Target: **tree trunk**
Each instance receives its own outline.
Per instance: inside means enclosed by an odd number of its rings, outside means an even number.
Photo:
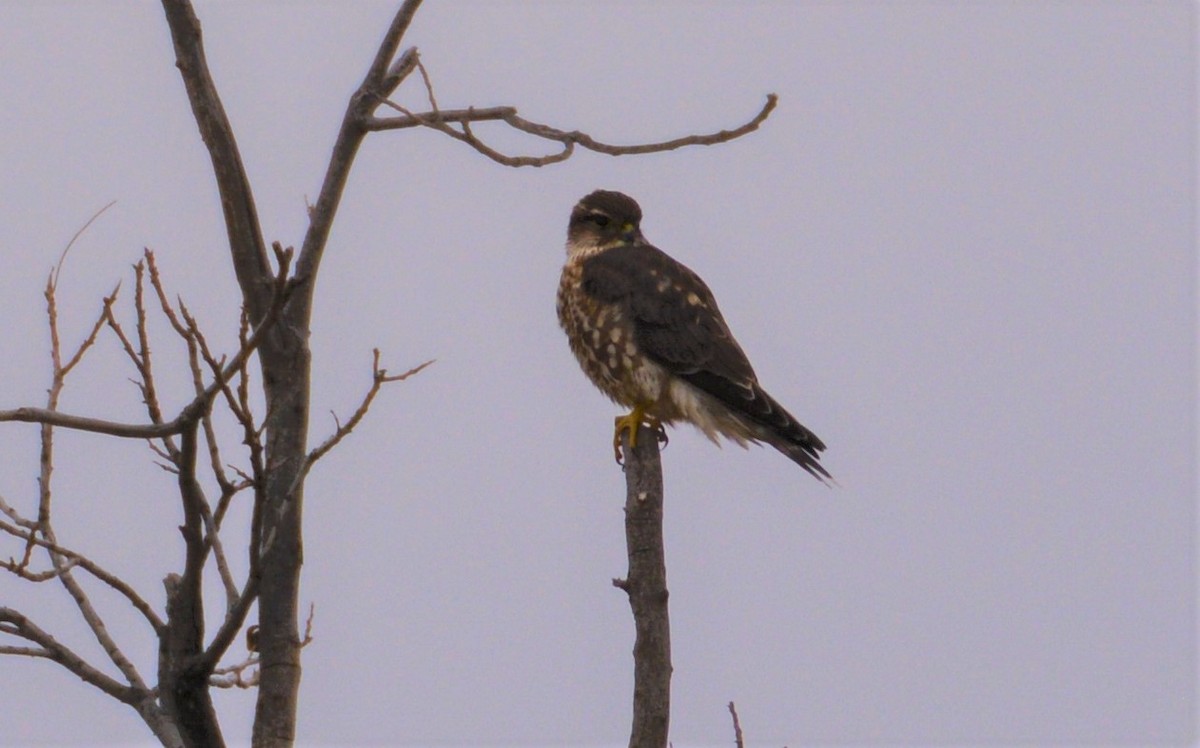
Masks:
[[[269,466],[262,519],[259,602],[259,648],[262,675],[258,693],[252,743],[255,748],[291,747],[295,738],[296,715],[301,672],[297,606],[303,550],[301,529],[302,525],[303,482],[299,477],[306,454],[310,381],[310,356],[307,344],[307,326],[294,326],[291,314],[286,314],[260,352],[268,403],[266,459]]]

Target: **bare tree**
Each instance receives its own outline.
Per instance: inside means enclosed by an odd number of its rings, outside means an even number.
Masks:
[[[235,351],[219,356],[182,301],[172,302],[150,250],[134,270],[133,329],[119,321],[117,289],[107,298],[82,343],[66,356],[57,330],[56,293],[61,262],[47,280],[46,293],[53,373],[46,406],[0,411],[0,420],[40,424],[41,473],[33,511],[24,513],[0,497],[0,531],[19,545],[21,552],[0,566],[30,583],[60,583],[121,678],[107,675],[20,611],[0,607],[0,633],[20,643],[0,645],[0,654],[49,659],[136,711],[164,746],[219,746],[224,744],[210,688],[257,686],[253,746],[288,746],[294,742],[301,650],[311,639],[311,613],[303,637],[299,629],[298,591],[302,558],[303,490],[310,469],[359,424],[382,385],[415,375],[430,361],[393,377],[382,367],[375,351],[371,384],[356,411],[317,447],[309,447],[310,355],[308,344],[314,290],[332,225],[358,148],[369,133],[426,126],[464,143],[486,157],[509,166],[544,166],[568,159],[577,147],[609,155],[641,154],[725,142],[755,130],[776,106],[773,94],[754,118],[734,129],[640,145],[611,146],[577,130],[565,130],[523,119],[512,106],[440,109],[431,79],[414,47],[398,50],[421,0],[405,0],[391,22],[361,84],[351,96],[299,252],[264,240],[248,176],[205,58],[200,24],[189,0],[162,0],[179,70],[216,179],[227,231],[229,254],[242,295],[242,319]],[[166,606],[160,612],[127,583],[59,540],[54,531],[51,482],[56,428],[145,441],[177,481],[184,550],[181,570],[165,574]],[[661,557],[661,478],[654,439],[645,439],[648,448],[630,457],[630,514],[651,535],[658,525],[657,571],[639,572],[634,565],[634,535],[630,534],[630,577],[619,584],[629,593],[638,626],[637,672],[643,672],[643,650],[656,659],[646,665],[659,679],[653,688],[635,690],[635,727],[643,713],[653,725],[634,745],[665,745],[670,668],[666,618],[665,572]],[[127,423],[60,412],[58,399],[73,369],[105,330],[120,341],[145,404],[144,415]],[[84,590],[87,577],[118,592],[140,614],[159,641],[156,679],[145,678],[123,652]],[[186,345],[193,390],[188,404],[168,417],[161,405],[148,329],[153,306]],[[246,576],[235,579],[221,535],[230,508],[241,496],[251,503]],[[490,147],[471,127],[481,122],[502,123],[535,139],[559,144],[550,155],[509,155]],[[224,615],[216,632],[205,632],[203,574],[212,569],[220,577]],[[213,426],[214,408],[230,416],[241,432],[240,459],[233,468]],[[416,72],[428,101],[427,111],[411,112],[388,98]],[[256,602],[259,622],[247,630],[248,660],[221,665]],[[649,605],[656,647],[644,649],[641,601]],[[657,509],[638,498],[634,485],[658,485]],[[252,391],[262,396],[263,413],[254,413]]]

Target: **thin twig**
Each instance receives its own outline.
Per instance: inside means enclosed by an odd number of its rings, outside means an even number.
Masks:
[[[135,267],[136,278],[135,295],[136,328],[139,341],[139,352],[141,383],[144,399],[152,423],[160,423],[164,420],[153,375],[152,350],[149,343],[148,322],[145,301],[145,282],[146,268],[150,267],[152,283],[157,283],[157,272],[154,262],[154,253],[148,248],[144,248],[143,259]],[[178,447],[170,434],[161,438],[162,450],[169,462],[174,463],[178,458]]]
[[[237,373],[256,349],[264,336],[277,320],[293,291],[303,283],[303,279],[287,280],[287,268],[283,267],[274,301],[266,315],[246,341],[225,366],[218,377],[199,395],[184,407],[176,417],[169,422],[146,424],[128,424],[61,413],[51,408],[46,409],[25,407],[0,411],[0,421],[29,422],[127,438],[154,439],[180,434],[203,415],[213,398],[230,378]],[[53,338],[58,338],[55,324]]]
[[[731,715],[732,719],[735,737],[735,744],[736,748],[744,748],[744,740],[739,718],[734,702],[730,701],[728,705],[728,709]]]
[[[8,571],[20,578],[35,583],[39,583],[55,579],[74,568],[78,563],[77,559],[70,559],[67,563],[60,567],[39,572],[31,572],[25,567],[13,560],[5,561],[0,560],[0,568]],[[0,520],[0,529],[8,533],[10,526]],[[17,537],[28,537],[23,534],[9,532]]]
[[[80,362],[87,351],[95,342],[98,334],[104,325],[112,305],[115,301],[120,287],[119,283],[110,296],[104,298],[103,309],[89,333],[62,369],[61,374],[65,378],[75,366]]]
[[[357,426],[366,414],[375,397],[384,384],[406,380],[432,364],[436,360],[429,360],[399,375],[388,375],[386,370],[379,367],[380,353],[379,349],[373,349],[373,378],[372,385],[355,411],[347,422],[338,426],[333,434],[308,454],[298,480],[302,480],[314,463],[330,451]]]
[[[76,242],[87,230],[95,221],[115,204],[115,199],[101,208],[88,219],[75,233],[64,248],[56,265],[51,278],[51,282],[53,286],[57,286],[58,277],[63,267],[68,254]]]

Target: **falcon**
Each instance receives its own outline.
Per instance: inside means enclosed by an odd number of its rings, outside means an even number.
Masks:
[[[557,314],[571,348],[587,377],[609,398],[632,411],[616,419],[614,445],[619,462],[622,431],[629,430],[631,446],[635,446],[639,425],[646,423],[665,437],[663,426],[682,421],[693,424],[716,444],[721,435],[745,447],[749,442],[770,444],[823,483],[834,480],[818,460],[826,444],[800,423],[761,387],[751,364],[730,331],[708,286],[696,273],[647,242],[640,230],[641,210],[637,202],[621,192],[598,190],[584,197],[571,211],[565,261],[557,294]]]

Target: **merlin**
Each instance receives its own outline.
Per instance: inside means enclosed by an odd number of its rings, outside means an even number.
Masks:
[[[825,443],[800,423],[761,387],[751,364],[730,331],[708,286],[696,273],[647,242],[640,230],[642,211],[635,200],[619,192],[599,190],[584,197],[571,211],[566,248],[567,256],[557,293],[557,313],[573,352],[588,378],[609,398],[632,411],[616,420],[614,444],[619,459],[622,432],[628,429],[632,446],[643,422],[665,435],[662,426],[684,421],[694,425],[716,444],[720,434],[744,447],[750,442],[770,444],[823,483],[833,479],[818,460]]]

